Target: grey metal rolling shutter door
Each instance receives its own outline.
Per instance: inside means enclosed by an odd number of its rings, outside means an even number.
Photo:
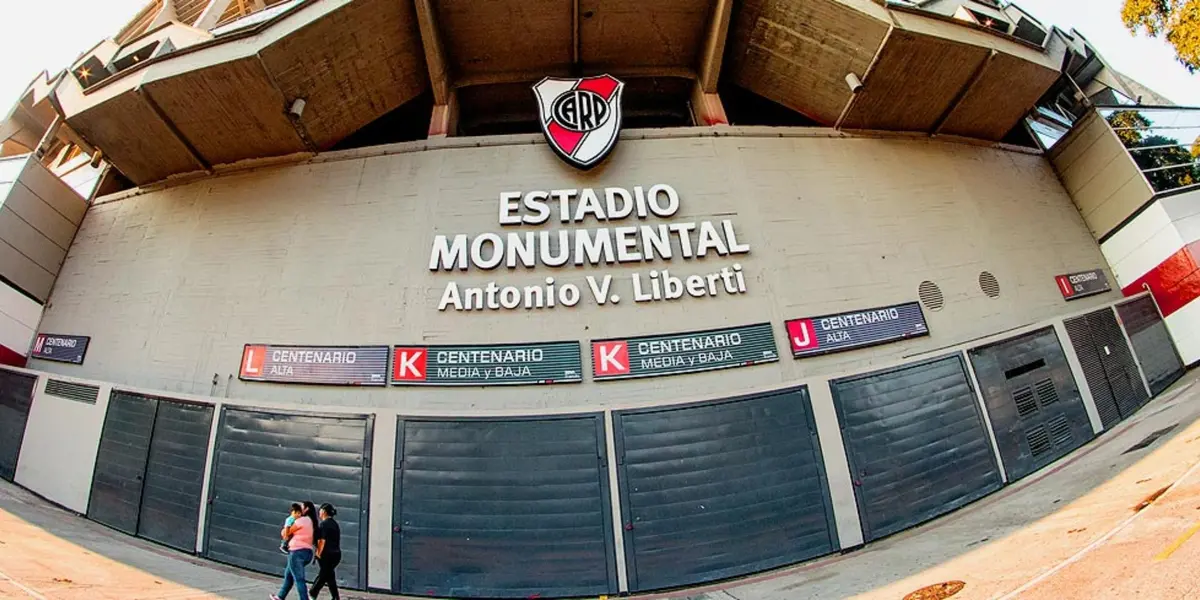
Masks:
[[[674,587],[736,576],[809,559],[835,550],[837,542],[829,493],[806,387],[715,403],[664,409],[626,411],[614,413],[630,589],[637,591]]]
[[[518,598],[598,596],[617,592],[603,415],[517,420],[399,420],[398,425],[393,575],[394,589],[402,593],[446,597]]]
[[[213,407],[160,399],[148,455],[138,530],[138,535],[188,552],[194,552],[209,438],[212,424]]]
[[[1156,395],[1160,393],[1184,375],[1184,366],[1177,352],[1170,335],[1151,297],[1147,296],[1118,306],[1118,314],[1132,342],[1135,354],[1148,381],[1152,394]]]
[[[1090,391],[1105,430],[1109,429],[1121,420],[1121,415],[1114,398],[1112,389],[1108,382],[1100,356],[1086,316],[1065,320],[1064,324],[1081,365],[1089,391]]]
[[[34,389],[37,381],[37,377],[0,368],[0,478],[13,481],[32,401]]]
[[[270,574],[282,574],[285,558],[278,552],[279,534],[290,503],[309,499],[318,505],[326,501],[337,507],[343,555],[338,571],[339,583],[358,589],[365,587],[366,519],[367,515],[372,416],[325,416],[279,413],[227,408],[223,410],[214,461],[205,556],[218,561]]]
[[[959,356],[952,356],[911,366],[831,382],[846,444],[866,541],[877,539],[936,517],[971,502],[999,488],[1002,483],[976,401]]]
[[[1053,328],[1049,327],[1028,334],[972,350],[969,354],[986,403],[990,419],[1009,480],[1015,481],[1060,458],[1092,438],[1093,433],[1088,415],[1065,355]]]
[[[1128,345],[1123,335],[1114,313],[1111,309],[1104,309],[1087,315],[1094,339],[1098,342],[1098,350],[1101,354],[1101,361],[1123,419],[1129,417],[1148,400],[1148,395]]]
[[[88,518],[130,534],[136,534],[137,530],[146,465],[158,402],[154,399],[139,395],[113,391],[110,396],[97,455],[87,513]]]

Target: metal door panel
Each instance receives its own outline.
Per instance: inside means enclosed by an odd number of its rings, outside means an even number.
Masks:
[[[630,590],[639,591],[687,585],[764,570],[830,553],[837,547],[831,503],[807,392],[804,387],[692,406],[624,411],[614,414]]]
[[[137,532],[146,467],[158,404],[158,400],[148,397],[114,390],[110,396],[97,454],[87,515],[91,519],[108,525],[126,533],[133,534]]]
[[[1147,296],[1117,306],[1118,315],[1132,343],[1134,351],[1148,382],[1152,394],[1158,395],[1184,374],[1184,366],[1178,354],[1171,337],[1155,305],[1153,298]]]
[[[617,593],[603,415],[519,419],[429,420],[398,420],[394,502],[393,589],[402,593],[449,597],[486,597],[591,596]]]
[[[195,551],[197,524],[200,512],[202,491],[213,412],[212,406],[181,403],[160,398],[148,455],[138,530],[138,535],[188,552]]]
[[[221,416],[210,491],[206,557],[261,572],[282,574],[285,558],[278,551],[279,533],[290,503],[309,499],[318,505],[328,501],[338,509],[337,519],[341,528],[343,559],[338,571],[340,584],[359,589],[365,587],[366,523],[368,502],[372,418],[364,416],[329,416],[272,412],[227,408]]]
[[[1089,324],[1098,347],[1104,369],[1122,416],[1126,418],[1136,412],[1149,398],[1131,351],[1123,335],[1113,310],[1107,308],[1087,315]]]
[[[37,377],[0,368],[0,477],[10,481],[14,478],[35,388],[37,381]]]
[[[1009,481],[1015,481],[1060,458],[1092,438],[1093,433],[1088,415],[1064,352],[1052,326],[1020,336],[971,350],[969,355],[985,400],[991,423]],[[1048,433],[1052,428],[1057,433],[1052,440]]]
[[[1107,430],[1120,421],[1122,417],[1106,375],[1099,351],[1086,315],[1076,318],[1064,320],[1064,324],[1081,365],[1088,388],[1091,393],[1103,426]]]
[[[1001,480],[976,400],[959,355],[831,382],[847,448],[865,540],[870,541],[907,528],[967,504],[1001,487]]]

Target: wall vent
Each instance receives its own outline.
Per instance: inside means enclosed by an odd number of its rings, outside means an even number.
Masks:
[[[1025,418],[1038,412],[1038,408],[1033,391],[1030,387],[1023,387],[1013,392],[1012,396],[1013,400],[1016,405],[1019,418]]]
[[[1055,384],[1052,379],[1045,379],[1035,384],[1038,401],[1041,406],[1044,407],[1051,405],[1059,400]]]
[[[919,286],[919,296],[922,303],[926,308],[932,311],[938,311],[942,309],[944,305],[944,297],[939,287],[934,283],[930,281],[923,281]]]
[[[48,379],[45,389],[45,394],[61,398],[91,404],[95,404],[98,397],[99,387],[88,385],[53,379]]]
[[[1037,457],[1051,451],[1053,447],[1051,439],[1044,426],[1039,425],[1027,432],[1026,436],[1028,445],[1033,456]]]
[[[987,271],[984,271],[980,273],[978,280],[981,289],[989,298],[996,298],[1000,296],[1000,289],[999,282],[993,274]]]
[[[1069,447],[1073,440],[1070,422],[1064,414],[1048,422],[1049,432],[1055,447]]]

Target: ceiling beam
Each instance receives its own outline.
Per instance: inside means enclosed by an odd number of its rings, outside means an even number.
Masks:
[[[420,34],[435,104],[440,105],[448,105],[450,101],[451,85],[448,64],[440,32],[431,0],[414,0]]]
[[[889,27],[867,68],[861,76],[853,74],[858,77],[861,84],[865,86],[871,73],[879,62],[884,51],[896,26],[892,23]],[[834,124],[834,128],[840,130],[844,122],[852,110],[857,99],[860,95],[861,89],[851,90],[851,94],[837,120]]]
[[[574,0],[572,4],[573,8],[572,17],[573,21],[572,36],[572,63],[577,69],[581,64],[581,27],[580,4],[580,0]]]
[[[210,0],[205,8],[192,26],[201,30],[208,31],[215,28],[220,18],[224,13],[232,0]]]
[[[934,124],[930,131],[930,135],[937,135],[964,99],[974,87],[983,77],[994,60],[999,53],[993,48],[976,69],[972,76],[956,95],[943,113]]]
[[[507,71],[464,76],[453,81],[453,89],[459,89],[482,85],[504,84],[511,83],[529,83],[536,82],[546,76],[571,76],[567,69],[557,69],[543,70]],[[614,67],[606,70],[607,73],[619,78],[626,77],[672,77],[693,80],[697,78],[696,72],[690,68],[663,66],[651,67]]]
[[[136,94],[151,111],[169,131],[181,144],[192,159],[201,169],[208,173],[212,173],[212,166],[207,162],[167,116],[145,89],[140,87],[136,89]]]
[[[733,0],[716,0],[698,71],[699,75],[698,79],[701,90],[705,93],[716,93],[731,17]]]

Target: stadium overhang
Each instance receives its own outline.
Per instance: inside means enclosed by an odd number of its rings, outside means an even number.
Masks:
[[[626,79],[669,80],[692,86],[691,105],[707,105],[719,81],[739,86],[829,127],[954,135],[1001,141],[1058,78],[1065,48],[1038,46],[987,27],[901,5],[865,0],[665,0],[648,5],[624,0],[412,0],[291,0],[208,31],[144,10],[162,23],[129,40],[103,42],[77,61],[54,95],[67,124],[105,155],[128,179],[139,185],[242,161],[328,150],[358,130],[428,91],[435,105],[428,132],[450,134],[460,97],[468,105],[516,101],[520,87],[550,75],[609,73]]]

